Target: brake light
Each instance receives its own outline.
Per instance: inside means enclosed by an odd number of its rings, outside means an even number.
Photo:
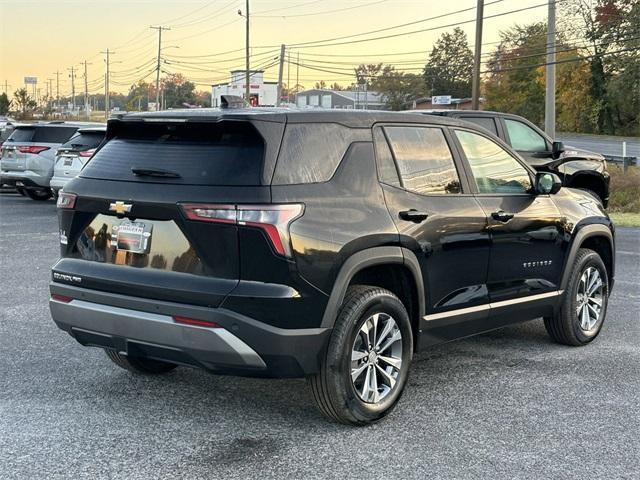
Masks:
[[[221,326],[214,322],[186,317],[180,316],[172,316],[173,320],[177,323],[206,327],[211,328],[222,328]]]
[[[75,194],[74,194],[61,191],[60,190],[57,202],[57,208],[64,209],[74,209],[77,197]]]
[[[51,294],[51,299],[57,301],[64,303],[70,303],[73,299],[73,298],[68,296],[56,294]]]
[[[17,148],[19,152],[24,153],[34,154],[38,154],[42,152],[50,149],[50,147],[40,146],[18,146]]]
[[[247,226],[261,229],[266,235],[277,255],[292,257],[289,228],[293,221],[302,216],[304,209],[304,204],[256,205],[220,205],[198,204],[180,204],[187,218],[191,220]]]
[[[87,150],[83,151],[81,151],[77,154],[81,157],[87,158],[92,156],[94,154],[96,149],[94,149],[96,148]]]

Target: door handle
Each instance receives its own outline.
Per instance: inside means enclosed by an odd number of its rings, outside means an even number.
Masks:
[[[420,223],[428,218],[428,213],[420,211],[413,209],[408,210],[399,212],[400,219],[411,221],[415,223]]]
[[[515,214],[502,211],[504,210],[500,210],[495,212],[491,213],[492,218],[501,222],[507,222],[513,218]]]

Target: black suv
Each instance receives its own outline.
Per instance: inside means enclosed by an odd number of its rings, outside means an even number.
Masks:
[[[535,125],[523,117],[511,114],[489,111],[461,110],[425,110],[424,113],[455,118],[474,123],[486,129],[507,143],[515,150],[532,166],[538,171],[544,171],[558,174],[564,186],[587,190],[599,198],[605,207],[608,203],[610,178],[604,156],[600,154],[566,145],[549,137]]]
[[[435,116],[376,112],[203,109],[126,115],[108,122],[106,139],[78,176],[66,185],[59,198],[61,259],[52,268],[50,309],[55,323],[83,345],[102,347],[117,365],[139,373],[162,373],[184,364],[218,373],[280,377],[308,377],[315,401],[324,414],[344,423],[363,424],[380,419],[396,404],[405,386],[413,354],[418,349],[542,316],[549,334],[560,343],[582,346],[595,338],[602,326],[614,277],[614,229],[601,204],[589,194],[562,186],[555,174],[534,172],[510,147],[474,125]]]

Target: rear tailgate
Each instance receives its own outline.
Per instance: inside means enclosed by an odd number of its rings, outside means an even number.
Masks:
[[[233,122],[190,125],[166,123],[128,125],[124,123],[109,126],[108,140],[94,155],[78,177],[67,184],[65,191],[77,194],[75,209],[59,209],[62,258],[54,267],[54,280],[105,291],[207,306],[217,306],[239,281],[240,264],[238,228],[235,224],[213,223],[189,220],[180,205],[184,203],[229,204],[270,202],[270,187],[262,184],[264,157],[264,140],[248,122]]]

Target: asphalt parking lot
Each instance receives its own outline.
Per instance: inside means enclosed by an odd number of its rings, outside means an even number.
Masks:
[[[264,380],[215,376],[185,367],[155,378],[134,376],[112,364],[101,350],[81,347],[52,323],[48,308],[49,269],[58,256],[57,222],[54,202],[38,203],[13,193],[1,193],[0,206],[0,478],[208,478],[630,478],[640,478],[640,229],[618,229],[617,279],[606,322],[599,339],[585,348],[569,348],[551,343],[540,320],[441,346],[416,356],[407,392],[388,420],[364,429],[328,423],[315,409],[304,380]]]

